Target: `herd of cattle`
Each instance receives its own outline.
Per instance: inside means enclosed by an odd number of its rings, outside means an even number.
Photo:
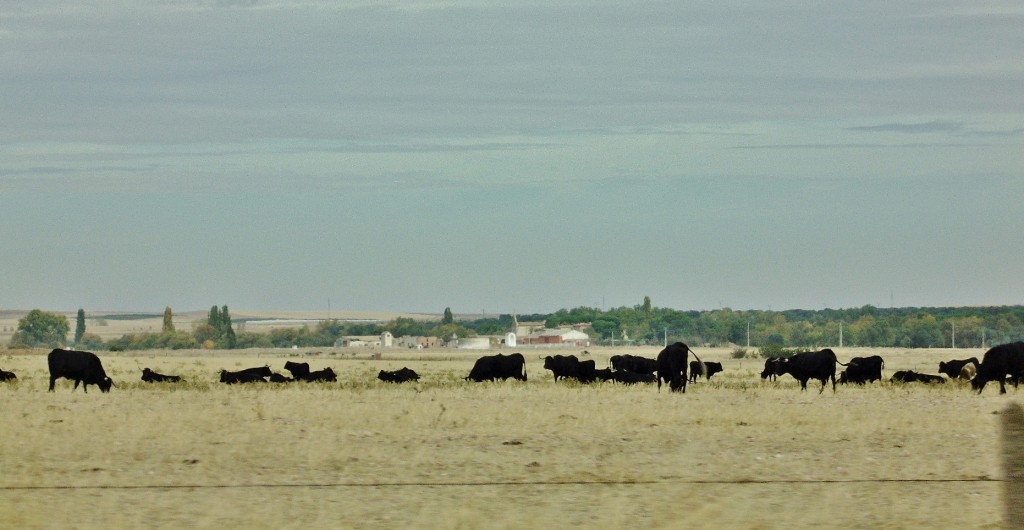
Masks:
[[[544,369],[551,371],[555,380],[572,379],[584,383],[611,381],[629,385],[641,383],[656,383],[659,390],[664,381],[672,392],[685,392],[687,384],[703,377],[708,380],[723,369],[721,363],[702,361],[685,343],[677,342],[663,349],[655,359],[632,355],[615,355],[610,358],[610,368],[597,369],[594,360],[581,360],[574,355],[558,355],[543,357]],[[839,374],[838,383],[866,384],[882,380],[884,361],[881,356],[854,357],[847,363],[840,362],[833,350],[829,348],[766,360],[760,378],[774,381],[777,377],[789,374],[799,382],[805,391],[809,380],[821,381],[821,394],[829,381],[836,391],[836,365],[847,367]],[[980,362],[976,357],[939,363],[939,372],[953,379],[969,381],[979,395],[988,382],[997,381],[1003,394],[1007,382],[1017,386],[1024,378],[1024,342],[1015,342],[989,348]],[[115,385],[106,374],[98,357],[91,352],[57,349],[51,351],[47,358],[50,375],[49,391],[53,392],[56,379],[66,378],[74,381],[74,390],[82,383],[85,393],[89,384],[98,386],[103,393]],[[234,371],[220,370],[220,382],[227,384],[249,383],[328,382],[337,381],[337,374],[330,368],[311,371],[308,363],[287,361],[284,366],[291,378],[273,371],[267,366]],[[521,353],[482,356],[477,360],[465,380],[479,382],[512,379],[527,381],[526,362]],[[900,383],[943,383],[947,380],[940,375],[925,374],[905,370],[895,372],[889,381]],[[399,370],[378,372],[378,380],[393,383],[418,381],[420,377],[414,370],[404,367]],[[141,380],[147,382],[183,382],[180,376],[162,374],[144,367]],[[17,380],[14,373],[0,370],[0,381]],[[692,362],[687,358],[691,352],[695,358]]]

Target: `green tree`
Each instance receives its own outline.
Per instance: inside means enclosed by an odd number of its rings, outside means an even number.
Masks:
[[[214,328],[219,330],[221,326],[221,319],[218,306],[215,305],[211,307],[208,317],[207,324]]]
[[[77,346],[81,344],[86,329],[85,320],[85,315],[84,310],[80,308],[77,313],[76,320],[76,329],[74,339],[74,344]]]
[[[220,314],[220,324],[219,329],[221,333],[221,345],[227,349],[234,349],[237,344],[237,340],[236,335],[232,327],[232,322],[229,313],[228,306],[224,305],[221,309]]]
[[[164,310],[162,331],[165,333],[174,333],[175,330],[172,318],[172,310],[170,306],[166,306]]]
[[[454,322],[454,318],[450,307],[445,307],[443,315],[441,322],[442,325],[453,324]]]
[[[66,344],[66,337],[70,329],[68,321],[64,315],[42,311],[38,309],[33,309],[27,315],[19,320],[17,331],[12,335],[11,345],[19,345],[32,347],[43,346],[54,348]]]

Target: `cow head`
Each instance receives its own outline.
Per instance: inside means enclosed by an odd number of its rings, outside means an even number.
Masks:
[[[102,392],[109,392],[110,388],[114,386],[113,381],[108,377],[104,377],[101,381],[97,383],[97,384]]]

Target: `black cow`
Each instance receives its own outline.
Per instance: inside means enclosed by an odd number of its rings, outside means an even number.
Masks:
[[[102,392],[108,392],[113,385],[112,380],[106,375],[99,358],[92,352],[68,350],[55,348],[48,355],[48,365],[50,373],[49,391],[53,393],[56,380],[62,377],[76,381],[73,390],[78,388],[79,383],[83,383],[83,391],[87,393],[87,385],[92,384],[97,385]]]
[[[596,378],[596,366],[595,361],[591,360],[581,361],[574,355],[565,356],[561,355],[549,356],[544,358],[544,368],[552,371],[555,381],[566,378],[570,378],[575,379],[583,383],[588,383],[593,382]]]
[[[613,370],[609,368],[604,369],[595,370],[595,379],[607,382],[608,381],[618,382],[627,385],[631,385],[641,383],[656,383],[656,376],[652,374],[642,374],[621,370]]]
[[[898,383],[911,383],[918,382],[928,384],[945,384],[945,378],[941,377],[943,376],[919,373],[911,370],[896,371],[891,378],[889,382]]]
[[[623,355],[615,355],[610,357],[609,361],[613,370],[626,371],[642,374],[652,374],[656,372],[658,368],[658,360],[629,354]]]
[[[714,374],[722,372],[723,368],[720,362],[708,362],[702,363],[698,361],[690,361],[689,366],[690,371],[689,382],[696,382],[699,376],[704,375],[707,382]],[[701,368],[703,363],[704,369]]]
[[[513,378],[518,380],[527,381],[527,376],[525,368],[525,358],[519,353],[505,355],[500,353],[495,355],[481,357],[477,359],[469,375],[464,379],[476,382],[502,380]]]
[[[337,382],[337,374],[329,367],[324,369],[310,372],[304,380],[308,382]]]
[[[295,379],[286,377],[281,374],[276,372],[272,372],[269,378],[269,382],[274,383],[286,383],[295,381]]]
[[[693,352],[684,342],[676,342],[665,347],[657,356],[657,378],[658,390],[660,391],[662,381],[668,382],[671,391],[685,393],[688,379],[687,373],[688,365],[688,352]],[[694,357],[700,362],[699,358],[694,352]]]
[[[294,379],[304,380],[309,376],[310,370],[309,364],[305,362],[299,363],[288,361],[286,361],[284,368],[289,371]]]
[[[976,357],[972,357],[968,359],[958,360],[951,360],[947,362],[940,362],[938,371],[952,379],[955,379],[960,377],[964,367],[969,364],[974,364],[975,373],[980,363]]]
[[[273,373],[268,365],[264,367],[259,367],[249,368],[234,372],[225,370],[221,370],[220,375],[220,382],[228,384],[262,382],[266,382],[267,378],[271,377]]]
[[[393,371],[387,371],[381,370],[378,375],[378,379],[385,382],[398,383],[403,383],[409,381],[418,381],[420,377],[415,371],[404,366],[402,369]]]
[[[171,375],[166,375],[155,372],[148,368],[144,368],[141,378],[142,381],[151,383],[156,382],[181,382],[181,376]]]
[[[819,351],[804,352],[785,358],[779,363],[783,373],[788,373],[801,382],[801,390],[807,390],[807,382],[811,379],[821,380],[821,387],[819,394],[823,393],[827,381],[831,380],[833,392],[835,392],[836,381],[835,372],[837,364],[847,366],[847,364],[838,362],[836,355],[833,350],[826,348]]]
[[[8,381],[17,379],[16,375],[12,372],[6,371],[0,369],[0,381]]]
[[[782,371],[782,364],[785,359],[778,357],[765,359],[765,363],[764,368],[760,375],[762,379],[767,379],[773,381],[779,376],[784,375],[785,372]]]
[[[1024,343],[1019,341],[993,347],[984,354],[982,361],[977,370],[977,374],[972,381],[972,386],[980,394],[988,381],[998,380],[1000,385],[1000,394],[1006,393],[1005,384],[1008,375],[1016,388],[1017,383],[1024,375]]]
[[[867,383],[882,380],[882,370],[884,367],[884,361],[881,356],[876,355],[868,357],[854,357],[849,361],[847,369],[842,371],[839,378],[839,384],[853,383],[863,385]]]

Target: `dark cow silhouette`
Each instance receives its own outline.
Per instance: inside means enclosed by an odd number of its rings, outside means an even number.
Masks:
[[[464,379],[476,382],[502,380],[513,378],[518,380],[527,381],[527,376],[525,368],[525,358],[519,353],[505,355],[500,353],[495,355],[481,357],[477,359],[469,375]]]
[[[320,370],[310,372],[303,380],[307,382],[337,382],[337,376],[331,367]]]
[[[656,383],[656,376],[652,374],[641,374],[633,372],[621,370],[613,370],[609,368],[595,370],[595,378],[605,382],[609,381],[618,382],[627,385],[631,385],[641,383]]]
[[[221,370],[220,375],[220,382],[228,384],[262,382],[266,382],[267,378],[271,377],[273,373],[268,365],[264,367],[259,367],[249,368],[238,371],[233,371]]]
[[[690,371],[689,380],[691,382],[695,382],[701,375],[705,375],[706,381],[712,376],[723,371],[723,368],[720,362],[707,362],[703,363],[704,368],[702,373],[702,363],[696,361],[690,361],[689,366]]]
[[[0,381],[8,381],[17,379],[16,375],[12,372],[6,371],[0,369]]]
[[[284,368],[291,373],[293,378],[303,380],[309,375],[310,371],[309,364],[305,362],[299,363],[290,361],[286,361]]]
[[[662,381],[668,382],[671,391],[685,393],[688,379],[687,373],[688,365],[688,353],[693,351],[683,342],[676,342],[665,347],[657,356],[657,378],[658,390],[660,391]],[[694,352],[694,357],[700,362],[699,358]]]
[[[981,363],[978,367],[976,376],[972,381],[972,387],[980,394],[988,381],[999,381],[1000,389],[1000,394],[1006,393],[1005,385],[1007,377],[1010,377],[1015,387],[1024,375],[1024,343],[1019,341],[993,347],[985,353]]]
[[[652,374],[656,372],[658,368],[658,360],[629,354],[623,355],[613,355],[609,360],[611,366],[614,370],[625,371],[642,374]]]
[[[296,380],[293,378],[289,378],[281,374],[273,371],[269,377],[269,382],[274,383],[284,383],[293,382]]]
[[[938,371],[952,379],[960,378],[964,367],[967,365],[973,365],[976,373],[977,369],[980,364],[979,360],[975,356],[968,359],[958,360],[952,360],[945,362],[940,362]]]
[[[917,382],[929,384],[944,384],[946,380],[942,376],[936,375],[919,373],[912,370],[895,371],[889,382],[896,383],[912,383]]]
[[[56,380],[62,377],[76,381],[73,390],[78,388],[79,383],[83,383],[83,391],[87,394],[87,385],[92,384],[97,385],[102,392],[108,392],[113,385],[112,381],[106,374],[98,357],[92,352],[68,350],[55,348],[48,355],[48,364],[50,375],[49,391],[53,393]]]
[[[779,376],[784,375],[782,368],[782,363],[784,362],[784,358],[778,357],[765,359],[765,363],[764,368],[760,375],[762,379],[767,379],[773,381]]]
[[[827,383],[830,379],[834,393],[836,384],[835,372],[837,364],[847,366],[847,364],[839,362],[833,350],[826,348],[819,351],[804,352],[785,358],[779,363],[783,373],[788,373],[800,382],[802,391],[807,390],[807,382],[811,379],[821,380],[821,387],[818,394],[822,394]]]
[[[181,382],[181,376],[171,375],[166,375],[153,371],[148,368],[144,368],[141,378],[142,381],[151,383],[156,382]]]
[[[882,381],[882,370],[884,367],[884,361],[881,356],[875,355],[868,357],[853,357],[848,363],[848,367],[840,373],[839,384],[853,383],[863,385],[877,380]]]
[[[387,371],[381,370],[378,375],[378,379],[385,382],[398,383],[403,383],[409,381],[418,381],[420,377],[415,371],[406,367],[401,368],[401,369],[393,371]]]
[[[549,356],[544,358],[544,368],[552,371],[555,381],[567,378],[572,378],[584,383],[588,383],[593,382],[596,378],[596,366],[595,361],[591,360],[580,361],[575,355],[565,356],[561,355]]]

